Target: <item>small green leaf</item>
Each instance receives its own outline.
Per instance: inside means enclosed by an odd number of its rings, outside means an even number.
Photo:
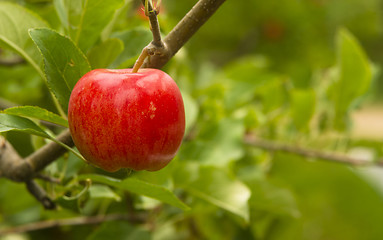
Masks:
[[[197,119],[199,110],[198,105],[194,99],[188,94],[184,92],[182,92],[182,95],[185,108],[188,111],[185,111],[185,134],[187,134],[191,128],[195,123]]]
[[[335,122],[336,128],[341,129],[345,127],[345,118],[348,111],[354,101],[361,96],[366,93],[371,83],[372,77],[372,71],[369,60],[357,40],[351,33],[344,29],[343,29],[338,32],[337,39],[337,49],[338,61],[337,66],[339,70],[339,76],[329,90],[330,97],[334,104],[335,108]]]
[[[161,186],[156,185],[134,178],[128,178],[124,180],[121,180],[100,175],[92,174],[87,175],[80,175],[79,180],[91,179],[92,181],[105,184],[137,194],[146,196],[174,206],[186,211],[191,209],[181,201],[168,189]]]
[[[5,109],[4,112],[8,114],[15,115],[23,117],[32,118],[49,122],[57,124],[66,127],[68,127],[68,121],[60,116],[45,109],[35,106],[19,106],[21,107],[16,107]]]
[[[15,131],[17,131],[35,135],[43,137],[51,140],[65,148],[73,153],[79,158],[84,161],[86,161],[81,154],[80,155],[77,151],[65,144],[56,139],[51,133],[45,131],[40,127],[32,121],[26,118],[14,115],[10,115],[5,113],[0,113],[0,132]]]
[[[252,191],[252,195],[249,201],[250,206],[254,209],[258,211],[262,210],[272,214],[284,216],[285,215],[297,218],[300,214],[297,204],[293,195],[288,189],[279,188],[271,184],[263,179],[262,181],[254,181],[249,184]]]
[[[249,210],[248,203],[251,193],[250,189],[240,181],[234,178],[219,168],[209,167],[201,167],[199,173],[198,179],[185,186],[185,190],[197,197],[228,211],[233,213],[243,218],[247,223],[249,220]]]
[[[260,57],[255,57],[245,57],[234,62],[225,67],[223,76],[219,76],[219,73],[216,78],[219,83],[225,82],[226,93],[225,94],[225,106],[229,109],[235,110],[240,106],[246,104],[253,99],[256,89],[275,78],[278,77],[276,74],[272,74],[266,71],[267,62],[264,58]]]
[[[107,68],[117,57],[122,51],[123,49],[123,43],[120,39],[114,38],[110,39],[109,39],[102,43],[94,47],[89,51],[88,56],[89,61],[93,69],[102,68]]]
[[[45,131],[32,121],[26,118],[20,117],[19,116],[9,115],[4,113],[0,113],[0,132],[14,131],[18,131],[35,135],[47,138],[50,138],[48,134]]]
[[[204,165],[215,166],[224,166],[231,162],[239,159],[244,154],[242,140],[244,132],[244,127],[242,121],[230,119],[222,119],[219,123],[214,125],[210,124],[205,126],[198,140],[186,143],[184,143],[180,152],[180,158],[197,161]]]
[[[316,95],[314,90],[310,89],[306,90],[306,89],[295,89],[290,91],[291,97],[291,113],[295,127],[299,129],[301,129],[307,127],[315,112],[316,99]]]
[[[103,198],[112,199],[116,201],[121,201],[121,197],[114,192],[110,187],[103,185],[91,185],[89,189],[89,193],[91,198]]]
[[[19,54],[32,65],[41,76],[44,77],[44,75],[40,67],[40,64],[42,59],[40,54],[38,50],[31,40],[28,34],[28,29],[36,27],[47,27],[48,25],[41,18],[29,11],[29,10],[18,5],[7,2],[2,1],[0,4],[0,44],[4,43],[8,47],[15,51]]]
[[[112,19],[116,10],[124,5],[124,0],[107,0],[109,1],[101,0],[55,0],[54,3],[55,7],[61,22],[68,32],[70,37],[74,42],[82,51],[86,52],[97,40],[99,38],[102,31]]]
[[[64,109],[66,112],[68,104],[71,91],[79,79],[86,73],[90,71],[90,66],[85,56],[74,44],[70,39],[50,29],[44,28],[30,29],[30,35],[33,40],[40,50],[44,58],[45,72],[48,86]]]

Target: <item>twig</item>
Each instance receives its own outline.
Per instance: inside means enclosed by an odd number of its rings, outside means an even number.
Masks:
[[[150,0],[147,1],[148,7],[147,11],[145,11],[145,15],[146,13],[149,19],[150,27],[150,28],[153,35],[153,39],[152,44],[156,46],[157,47],[163,47],[163,43],[161,39],[160,27],[159,24],[158,19],[157,17],[158,13],[157,9],[154,9]],[[145,6],[145,0],[142,0],[142,1]]]
[[[0,65],[5,66],[13,66],[25,63],[27,62],[22,58],[17,56],[17,57],[10,58],[8,59],[0,58]]]
[[[215,12],[226,0],[199,0],[196,4],[163,40],[167,53],[159,55],[155,55],[150,58],[150,62],[146,62],[143,66],[146,67],[160,68],[166,64],[178,51],[196,32]]]
[[[53,142],[48,143],[24,159],[19,156],[10,143],[0,136],[0,176],[5,177],[17,182],[26,182],[34,178],[37,173],[59,157],[66,152],[65,148]],[[71,147],[75,146],[68,129],[62,132],[57,138],[58,140]]]
[[[165,45],[162,40],[161,37],[159,22],[157,17],[158,13],[157,9],[153,9],[153,7],[150,0],[142,0],[142,1],[145,6],[145,13],[149,18],[150,28],[153,35],[153,39],[142,51],[140,55],[134,65],[132,71],[134,73],[138,72],[139,68],[143,65],[146,58],[149,57],[156,55],[162,56],[167,54],[168,52]]]
[[[67,150],[63,147],[53,142],[50,142],[39,149],[26,158],[25,161],[29,163],[28,164],[32,166],[32,171],[37,172],[38,172],[43,169],[52,162],[54,161],[63,154],[66,153]],[[74,145],[69,129],[65,129],[57,138],[58,140],[63,143],[70,147],[73,147]]]
[[[11,102],[3,98],[0,98],[0,110],[1,110],[12,107],[16,107],[18,105],[16,104]]]
[[[126,221],[133,224],[141,224],[146,222],[147,216],[143,214],[139,215],[115,214],[109,214],[111,215],[100,216],[80,217],[65,219],[51,220],[32,223],[14,227],[0,230],[0,237],[9,234],[20,233],[39,230],[56,227],[65,226],[75,226],[82,225],[99,224],[108,221],[120,221],[118,220]]]
[[[31,181],[27,181],[26,184],[28,190],[37,200],[41,202],[45,209],[55,209],[56,207],[55,203],[49,198],[45,190],[38,185],[34,180],[29,180]]]
[[[244,139],[245,143],[251,146],[263,149],[270,151],[278,151],[290,153],[306,157],[308,158],[312,158],[324,160],[332,162],[350,165],[355,166],[363,166],[372,165],[383,166],[383,163],[379,162],[374,162],[366,160],[356,158],[352,157],[342,154],[331,152],[326,152],[294,146],[283,144],[272,141],[256,138],[247,135]]]
[[[39,179],[52,183],[60,184],[61,183],[60,179],[55,178],[41,173],[37,173],[35,176],[36,179]]]

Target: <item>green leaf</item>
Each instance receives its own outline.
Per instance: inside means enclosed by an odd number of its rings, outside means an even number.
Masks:
[[[140,195],[146,196],[174,206],[186,211],[191,209],[181,201],[168,189],[161,186],[156,185],[134,178],[128,178],[124,180],[121,180],[100,175],[92,174],[88,175],[80,175],[79,178],[81,180],[91,179],[92,181],[105,184],[111,186],[124,190]]]
[[[206,125],[198,139],[194,141],[185,143],[183,145],[180,154],[180,158],[189,160],[198,161],[203,165],[218,166],[224,166],[231,162],[239,159],[244,154],[242,140],[245,130],[242,121],[230,119],[222,119],[219,123],[214,125],[210,124]]]
[[[133,239],[148,240],[152,239],[149,231],[142,228],[136,226],[132,226],[132,225],[125,221],[114,221],[112,222],[105,222],[98,228],[89,235],[85,240],[97,240],[114,239],[117,235],[119,240],[129,240]]]
[[[240,181],[234,178],[221,169],[212,167],[201,167],[199,173],[199,178],[188,185],[185,186],[185,190],[197,197],[239,216],[247,222],[249,221],[249,210],[248,203],[251,193],[250,189]]]
[[[26,118],[14,115],[10,115],[5,113],[0,113],[0,132],[15,131],[17,131],[35,135],[43,137],[51,140],[65,148],[73,153],[79,158],[84,161],[86,161],[81,154],[80,155],[77,151],[56,139],[53,135],[48,132],[45,131],[40,127],[32,121]]]
[[[121,197],[115,193],[112,189],[107,186],[103,185],[91,185],[89,189],[89,193],[91,198],[103,198],[112,199],[116,201],[121,201]]]
[[[0,2],[0,44],[3,43],[8,47],[15,51],[19,54],[32,65],[41,76],[44,77],[44,75],[40,67],[40,64],[42,59],[40,54],[38,50],[31,40],[28,34],[28,29],[36,27],[47,27],[48,25],[39,17],[28,10],[18,5],[2,1],[4,2]]]
[[[335,124],[338,129],[342,129],[345,125],[344,121],[347,113],[350,107],[355,100],[366,93],[371,83],[372,77],[372,71],[369,60],[359,43],[351,33],[344,29],[343,29],[338,32],[337,39],[337,54],[338,60],[337,66],[339,69],[339,76],[331,87],[330,90],[330,95],[335,107]]]
[[[54,3],[55,7],[61,22],[68,32],[71,38],[82,51],[86,52],[97,40],[99,38],[102,31],[112,19],[116,10],[124,5],[124,0],[107,0],[109,1],[101,0],[55,0]]]
[[[307,127],[315,112],[316,99],[316,95],[314,90],[312,89],[294,89],[290,91],[291,97],[291,113],[293,121],[294,124],[296,128],[301,129]]]
[[[225,67],[223,76],[217,76],[217,81],[220,83],[225,82],[226,93],[225,94],[225,106],[229,109],[235,109],[242,105],[246,104],[254,98],[255,90],[266,83],[270,81],[274,78],[279,77],[266,71],[267,63],[264,58],[251,56],[252,57],[245,57],[234,62]]]
[[[50,138],[48,134],[45,131],[32,121],[28,119],[22,117],[0,113],[0,132],[14,131],[18,131],[43,137],[48,138]]]
[[[73,43],[70,39],[50,29],[43,28],[30,29],[30,35],[40,50],[44,58],[45,72],[47,80],[47,84],[66,112],[68,104],[71,91],[79,79],[86,73],[90,71],[90,66],[85,56]]]
[[[182,92],[183,102],[184,102],[184,106],[187,111],[185,111],[185,133],[186,135],[189,131],[194,125],[197,120],[199,110],[198,105],[194,99],[188,94],[184,92]]]
[[[107,68],[118,56],[122,51],[123,49],[123,43],[120,39],[114,38],[110,39],[109,39],[102,43],[94,47],[89,51],[88,56],[89,61],[93,69],[102,68]]]
[[[139,55],[144,47],[149,44],[152,39],[152,34],[150,30],[142,27],[140,27],[129,30],[115,33],[110,36],[119,39],[123,41],[124,45],[124,51],[122,52],[111,66],[111,67],[115,68],[120,67],[127,67],[130,65],[134,64],[135,60]]]
[[[291,216],[296,218],[300,216],[300,213],[297,204],[293,195],[288,189],[279,188],[273,185],[262,179],[262,181],[254,181],[248,185],[251,187],[252,195],[249,201],[251,208],[258,211],[262,210],[273,214],[282,216],[284,215]]]
[[[383,195],[359,174],[357,170],[348,166],[320,161],[305,161],[300,157],[289,154],[279,153],[274,155],[273,165],[267,176],[272,182],[283,186],[294,194],[300,213],[300,218],[282,218],[278,219],[281,227],[275,229],[275,225],[268,229],[276,231],[273,239],[310,239],[317,229],[321,231],[321,236],[327,236],[331,239],[350,239],[354,240],[365,239],[380,239],[383,234],[383,230],[380,225],[383,220]],[[311,230],[302,237],[302,229],[306,225]],[[283,199],[279,206],[286,205]],[[256,195],[253,196],[255,201]]]
[[[49,122],[57,124],[66,127],[68,127],[68,121],[60,116],[45,109],[35,106],[19,106],[21,107],[16,107],[5,109],[3,112],[8,114],[15,115],[23,117],[32,118]]]

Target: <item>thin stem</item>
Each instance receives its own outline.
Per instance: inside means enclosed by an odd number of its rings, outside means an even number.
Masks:
[[[132,72],[133,73],[137,73],[139,69],[143,64],[145,60],[148,55],[148,51],[146,47],[142,50],[142,51],[139,57],[136,61],[133,67]]]
[[[357,158],[355,158],[342,154],[331,152],[327,152],[311,149],[301,147],[297,146],[288,145],[272,141],[262,139],[246,136],[244,140],[245,143],[251,146],[259,148],[270,151],[278,151],[290,153],[309,158],[313,158],[338,163],[346,164],[350,165],[357,166],[375,165],[380,166],[381,164]]]
[[[27,181],[26,184],[28,190],[37,200],[41,202],[45,209],[55,209],[56,207],[55,203],[50,199],[44,189],[40,186],[33,180],[29,180],[31,181]]]
[[[63,143],[55,138],[51,136],[51,140],[54,142],[55,142],[66,149],[71,152],[80,159],[84,161],[85,162],[87,162],[85,158],[78,152],[67,145]]]
[[[25,59],[24,59],[20,57],[13,57],[15,58],[7,59],[0,58],[0,65],[5,66],[13,66],[25,63],[26,62]]]
[[[43,221],[39,222],[31,223],[6,229],[0,229],[0,236],[3,236],[9,234],[21,233],[51,228],[61,226],[75,226],[82,225],[99,224],[108,221],[117,221],[121,220],[126,221],[133,224],[141,224],[146,222],[147,216],[142,214],[143,215],[112,214],[104,216],[102,215],[86,217],[80,217],[63,219]]]
[[[0,97],[0,110],[6,109],[7,108],[14,107],[18,106],[18,105],[12,102],[11,102],[6,99]]]
[[[136,61],[133,67],[132,73],[137,73],[140,67],[143,65],[146,58],[151,55],[158,54],[158,52],[164,51],[164,45],[162,41],[161,36],[159,24],[157,16],[158,13],[156,9],[153,9],[152,1],[148,0],[144,0],[142,1],[145,7],[145,14],[149,17],[150,29],[153,35],[153,39],[151,43],[143,49],[140,55]]]
[[[63,198],[63,199],[68,200],[73,200],[77,199],[86,193],[89,189],[91,185],[92,181],[90,179],[86,179],[85,183],[85,187],[84,188],[81,192],[74,196],[68,197],[64,195]]]
[[[64,153],[68,150],[67,149],[60,145],[54,142],[50,142],[39,149],[33,153],[25,159],[25,162],[32,166],[32,170],[36,172],[40,171],[44,168],[49,164],[54,161]],[[69,129],[63,131],[56,139],[61,142],[70,147],[73,147],[74,145],[73,141],[71,137]]]
[[[148,14],[150,26],[151,31],[153,35],[153,39],[152,44],[158,47],[162,47],[163,45],[163,43],[161,37],[160,28],[157,16],[158,14],[158,13],[157,9],[153,9],[153,7],[150,1],[148,1]]]

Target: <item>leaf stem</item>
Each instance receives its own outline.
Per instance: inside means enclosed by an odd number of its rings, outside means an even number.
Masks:
[[[9,228],[3,229],[0,230],[0,235],[5,235],[10,234],[27,232],[39,230],[56,227],[63,226],[74,226],[95,224],[99,224],[108,221],[116,221],[123,220],[133,224],[142,224],[147,220],[148,216],[144,214],[129,215],[125,214],[111,214],[109,215],[102,215],[81,217],[77,217],[71,218],[50,220],[32,223],[27,224]]]
[[[53,141],[66,149],[71,152],[80,159],[84,161],[85,162],[87,162],[87,160],[78,152],[72,148],[60,141],[55,138],[56,137],[50,136],[50,139]]]

